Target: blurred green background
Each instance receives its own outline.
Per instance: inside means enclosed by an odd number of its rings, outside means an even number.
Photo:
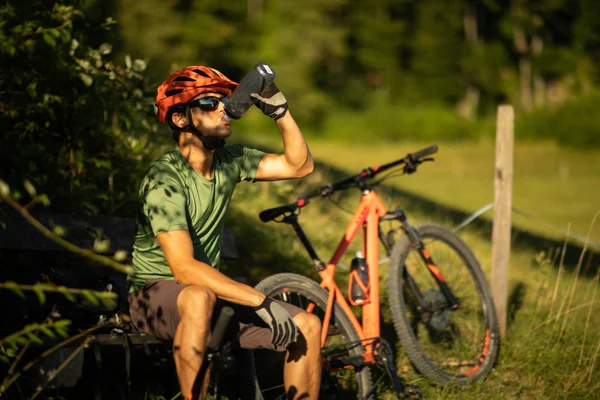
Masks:
[[[442,143],[440,169],[420,181],[424,184],[407,188],[436,201],[471,212],[493,200],[492,177],[496,110],[499,104],[512,104],[516,111],[516,205],[564,229],[571,220],[582,235],[597,208],[600,114],[596,111],[600,102],[600,3],[593,0],[502,0],[308,0],[303,2],[258,0],[224,2],[215,0],[121,0],[3,1],[0,29],[2,155],[0,169],[2,178],[17,192],[26,178],[49,195],[55,208],[94,214],[133,215],[137,183],[148,164],[164,147],[172,145],[167,126],[158,126],[153,103],[157,85],[172,71],[188,65],[211,65],[237,81],[259,60],[271,64],[277,72],[277,83],[289,100],[290,108],[309,141],[342,144],[371,155],[369,162],[382,163],[417,148],[407,143]],[[234,122],[234,141],[257,142],[278,137],[269,119],[252,109],[242,120]],[[340,163],[341,157],[334,150],[316,155],[328,163]],[[350,173],[367,165],[348,163]],[[380,147],[398,149],[382,156]],[[357,160],[357,154],[346,154],[347,160]],[[528,176],[520,189],[519,178]],[[591,233],[598,242],[600,233]]]

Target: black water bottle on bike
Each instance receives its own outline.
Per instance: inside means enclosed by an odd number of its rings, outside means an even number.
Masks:
[[[350,302],[354,305],[360,305],[369,301],[369,285],[368,266],[366,260],[360,251],[356,251],[356,256],[352,259],[351,266],[350,279],[349,296]]]

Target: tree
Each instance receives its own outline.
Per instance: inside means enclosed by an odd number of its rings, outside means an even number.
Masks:
[[[43,233],[71,251],[125,273],[130,267],[118,263],[126,258],[125,251],[118,251],[112,259],[95,254],[92,250],[77,248],[60,238],[61,227],[54,227],[54,232],[36,221],[29,213],[29,208],[41,202],[63,212],[115,214],[122,213],[132,215],[138,176],[146,166],[151,147],[145,145],[156,131],[154,112],[144,77],[147,62],[126,57],[119,63],[111,60],[112,45],[101,42],[114,22],[111,18],[99,25],[86,18],[80,7],[81,1],[67,0],[51,3],[40,0],[6,1],[0,9],[0,60],[3,66],[0,72],[0,123],[2,127],[0,169],[0,227],[6,206],[13,208]],[[70,336],[69,320],[54,311],[41,321],[25,316],[19,319],[28,323],[0,339],[0,359],[3,378],[0,384],[0,397],[8,391],[14,382],[44,357],[68,342],[64,341],[43,352],[29,344]],[[4,270],[0,290],[11,290],[25,300],[27,291],[38,296],[41,313],[48,296],[63,296],[79,305],[86,302],[96,305],[103,304],[109,311],[115,307],[116,293],[98,292],[85,287],[73,288],[42,281],[42,270],[34,271],[37,276],[28,276],[28,265],[20,264],[17,252],[7,252],[16,259],[4,264],[6,252],[2,258]],[[99,324],[70,338],[75,339],[103,326]],[[44,388],[40,385],[31,396],[36,397]],[[76,351],[80,351],[90,342],[87,338]],[[46,384],[56,376],[55,371],[48,375]],[[49,268],[51,260],[40,260]],[[7,280],[6,276],[14,276],[15,280]],[[88,275],[99,272],[86,270]]]
[[[408,45],[407,37],[408,1],[404,0],[377,0],[370,2],[349,2],[345,4],[342,16],[344,23],[347,49],[344,58],[337,62],[344,67],[344,71],[332,71],[330,82],[333,82],[332,89],[343,88],[341,92],[343,96],[338,102],[346,105],[366,107],[372,98],[371,93],[384,97],[386,101],[395,101],[402,93],[402,68],[405,58]]]
[[[465,52],[465,44],[462,33],[462,1],[456,0],[442,2],[427,0],[418,3],[416,10],[415,31],[412,49],[413,55],[411,63],[411,69],[414,73],[413,78],[413,86],[425,99],[438,100],[455,104],[462,96],[464,91],[461,79],[461,72],[460,61]]]
[[[53,4],[40,0],[7,2],[0,10],[3,19],[0,28],[0,57],[3,67],[0,73],[0,84],[3,94],[0,99],[0,122],[4,129],[2,139],[3,156],[0,162],[1,178],[15,188],[26,178],[49,195],[58,207],[95,213],[111,213],[126,205],[127,212],[132,212],[131,193],[135,193],[136,176],[133,172],[142,168],[140,162],[149,155],[145,146],[149,135],[157,129],[154,120],[151,96],[144,80],[146,61],[127,58],[120,64],[110,59],[112,46],[106,42],[95,48],[89,44],[94,38],[101,37],[115,22],[110,18],[100,26],[91,26],[79,7],[80,1],[71,0]]]

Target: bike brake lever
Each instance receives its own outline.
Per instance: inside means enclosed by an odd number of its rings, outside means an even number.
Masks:
[[[416,172],[417,168],[418,162],[414,162],[409,164],[408,163],[404,165],[403,172],[406,174],[411,174],[415,172]]]
[[[415,172],[416,172],[418,165],[419,165],[424,162],[429,161],[434,161],[434,158],[425,158],[421,159],[411,160],[410,162],[406,163],[403,169],[403,172],[407,174],[411,174]]]

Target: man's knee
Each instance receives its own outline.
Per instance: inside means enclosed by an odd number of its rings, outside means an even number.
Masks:
[[[291,344],[288,348],[289,353],[287,362],[298,361],[303,357],[307,355],[309,350],[318,352],[320,348],[320,344],[321,322],[319,318],[313,314],[305,312],[301,312],[294,317],[293,319],[299,329],[300,333],[297,341]]]
[[[309,340],[312,338],[319,338],[321,331],[321,322],[319,318],[314,314],[305,312],[301,312],[294,317],[294,321],[302,334]]]
[[[206,316],[210,318],[211,314],[216,302],[216,295],[213,290],[207,287],[190,285],[181,291],[177,299],[177,303],[178,311],[181,317],[190,312],[198,316]]]

